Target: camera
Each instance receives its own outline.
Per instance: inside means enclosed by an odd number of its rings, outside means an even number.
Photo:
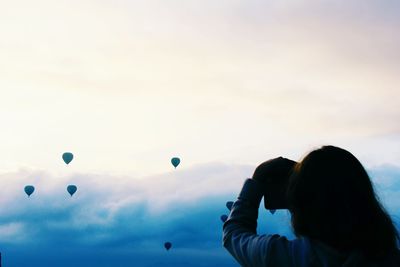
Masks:
[[[288,209],[288,202],[286,197],[286,193],[289,181],[290,176],[292,175],[294,166],[297,162],[292,161],[285,166],[279,169],[279,171],[273,174],[269,177],[266,180],[264,191],[264,205],[265,209],[273,210],[280,209]]]

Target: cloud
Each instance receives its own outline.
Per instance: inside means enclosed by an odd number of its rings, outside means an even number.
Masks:
[[[25,170],[1,175],[1,179],[6,186],[0,198],[0,238],[2,246],[3,257],[8,266],[21,266],[28,258],[33,266],[63,266],[61,262],[67,261],[75,266],[85,266],[96,264],[100,266],[131,266],[133,261],[139,266],[156,266],[164,262],[174,266],[209,266],[217,263],[221,266],[237,266],[221,245],[222,225],[219,216],[228,212],[225,206],[226,201],[235,199],[245,178],[253,168],[249,166],[217,163],[209,163],[182,170],[177,170],[152,176],[138,178],[96,174],[76,174],[69,176],[57,176],[41,171]],[[379,192],[387,198],[387,206],[393,215],[398,216],[398,204],[394,199],[399,199],[400,189],[397,182],[400,175],[400,168],[393,166],[382,166],[371,169],[373,179],[376,184],[383,186]],[[273,215],[265,211],[261,204],[259,220],[259,233],[277,233],[293,238],[290,225],[290,215],[285,211],[279,211]],[[37,189],[30,198],[25,197],[22,187],[27,182],[35,185]],[[78,185],[78,192],[71,198],[64,187],[71,182]],[[167,253],[162,245],[167,241],[173,242],[173,248]]]
[[[221,226],[220,215],[227,212],[225,202],[235,197],[244,179],[249,174],[250,166],[237,166],[218,163],[211,163],[185,170],[175,170],[157,175],[139,178],[94,174],[75,174],[68,176],[59,176],[42,171],[24,170],[14,173],[6,173],[1,175],[2,182],[6,185],[0,199],[0,234],[4,263],[10,266],[21,266],[29,258],[31,266],[50,266],[67,258],[77,266],[85,266],[96,263],[100,266],[115,266],[111,262],[130,267],[133,262],[139,262],[139,266],[155,266],[166,260],[175,266],[184,266],[198,258],[197,266],[206,266],[210,263],[199,259],[203,257],[212,258],[222,266],[234,266],[221,245]],[[71,183],[78,185],[78,192],[71,198],[66,191],[66,186]],[[29,199],[23,191],[24,184],[33,184],[36,190]],[[172,241],[173,247],[168,256],[163,247],[164,241]]]

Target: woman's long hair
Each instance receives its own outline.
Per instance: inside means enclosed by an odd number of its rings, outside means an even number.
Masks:
[[[292,226],[296,236],[304,236],[321,241],[341,251],[361,250],[366,257],[372,259],[378,259],[396,251],[399,235],[390,217],[379,201],[374,191],[373,186],[365,169],[355,156],[343,149],[332,146],[323,146],[322,148],[312,151],[300,162],[296,164],[290,178],[287,193],[287,197],[292,218]]]

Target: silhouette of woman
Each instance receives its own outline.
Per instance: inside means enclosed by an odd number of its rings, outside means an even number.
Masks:
[[[330,267],[341,266],[345,267],[356,266],[400,266],[399,235],[390,217],[380,203],[374,191],[373,186],[365,169],[355,156],[343,149],[332,146],[324,146],[307,154],[301,162],[295,164],[293,169],[293,161],[280,157],[265,162],[256,168],[252,178],[246,180],[237,200],[234,204],[228,219],[223,226],[223,245],[242,266],[319,266]],[[289,240],[285,236],[276,235],[258,235],[256,231],[259,205],[265,188],[265,180],[280,173],[287,173],[288,169],[292,170],[287,187],[286,198],[291,216],[291,224],[297,239]]]

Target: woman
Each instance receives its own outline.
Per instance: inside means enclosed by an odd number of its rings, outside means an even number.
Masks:
[[[324,266],[328,267],[341,266],[400,266],[400,259],[398,247],[399,235],[391,219],[376,197],[370,178],[361,164],[349,151],[333,146],[325,146],[311,152],[300,162],[294,165],[293,161],[281,157],[267,161],[257,167],[251,179],[247,179],[239,195],[238,199],[234,204],[228,219],[223,225],[223,245],[242,266]],[[297,238],[293,240],[287,240],[284,236],[274,235],[257,235],[256,230],[259,204],[263,195],[267,179],[285,174],[292,171],[287,187],[286,198],[291,217],[292,228]]]

